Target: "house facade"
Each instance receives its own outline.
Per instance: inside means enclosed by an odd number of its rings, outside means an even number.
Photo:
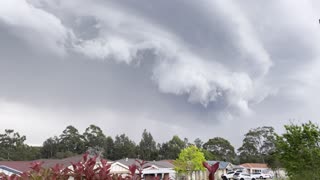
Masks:
[[[260,163],[246,163],[244,164],[240,164],[240,166],[247,170],[250,174],[255,173],[269,173],[273,171],[266,165],[268,164]]]

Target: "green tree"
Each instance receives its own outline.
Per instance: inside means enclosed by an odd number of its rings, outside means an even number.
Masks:
[[[115,138],[114,145],[113,157],[114,159],[131,158],[136,158],[136,143],[135,145],[134,141],[130,140],[129,137],[124,134],[119,135],[121,136],[117,135]]]
[[[274,151],[275,147],[275,134],[274,129],[273,127],[263,126],[264,127],[260,127],[253,129],[249,130],[249,132],[245,134],[245,137],[242,145],[238,150],[240,157],[240,163],[253,162],[265,163],[269,155]]]
[[[192,145],[182,150],[178,158],[174,161],[175,169],[178,173],[190,174],[192,177],[192,173],[195,171],[201,171],[205,170],[202,163],[206,161],[204,155],[196,146]]]
[[[216,160],[217,158],[213,155],[215,154],[213,154],[209,151],[205,149],[200,149],[201,151],[204,155],[206,160]]]
[[[32,160],[36,159],[40,157],[39,150],[39,148],[30,146],[24,143],[26,139],[26,136],[22,136],[17,132],[11,129],[6,129],[4,133],[5,134],[0,134],[0,160],[11,160],[15,161],[19,160],[23,161],[24,160]]]
[[[112,160],[117,160],[114,155],[114,142],[112,138],[112,137],[109,136],[107,137],[106,138],[104,146],[104,150],[103,154],[104,158],[106,158]]]
[[[81,154],[85,152],[86,150],[83,137],[78,131],[76,128],[70,125],[71,126],[67,126],[66,128],[60,136],[60,138],[59,140],[61,149],[60,152],[69,152],[77,154]]]
[[[22,160],[25,158],[19,153],[22,153],[26,147],[26,146],[24,143],[25,139],[26,141],[26,136],[19,136],[21,135],[17,132],[13,132],[15,131],[11,129],[6,129],[4,134],[0,134],[0,159],[7,160]]]
[[[146,160],[154,160],[156,159],[158,155],[157,152],[156,143],[153,138],[150,132],[147,132],[145,128],[142,135],[142,138],[139,144],[138,151],[141,159]]]
[[[203,148],[211,153],[216,159],[217,160],[225,161],[234,162],[236,156],[234,148],[230,143],[229,141],[223,138],[219,137],[214,137],[216,138],[209,139],[204,145],[203,143]]]
[[[59,138],[56,136],[52,137],[51,137],[47,139],[47,140],[43,142],[43,145],[40,151],[42,159],[43,158],[56,158],[56,155],[59,151],[59,144],[60,146]]]
[[[175,134],[171,140],[165,143],[164,142],[160,148],[159,153],[162,159],[176,159],[181,151],[181,150],[185,148],[186,146],[185,142],[182,140],[176,135]]]
[[[103,153],[106,141],[106,137],[101,128],[95,125],[90,125],[85,131],[83,134],[86,149],[90,149],[94,154],[101,154]]]
[[[285,128],[286,132],[280,136],[277,136],[276,141],[276,155],[278,159],[283,166],[286,170],[289,177],[294,180],[306,179],[315,180],[319,179],[320,175],[320,131],[319,127],[311,122],[309,122],[301,125],[302,126],[292,124],[290,125],[286,125]]]

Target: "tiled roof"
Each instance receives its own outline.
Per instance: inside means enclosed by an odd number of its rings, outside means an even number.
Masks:
[[[0,161],[0,166],[5,166],[17,171],[23,172],[25,171],[29,171],[30,169],[30,165],[31,167],[30,163],[32,162],[28,161]]]
[[[247,163],[239,165],[242,166],[246,168],[268,168],[267,164],[261,163]]]
[[[0,165],[8,167],[13,169],[17,171],[23,172],[31,170],[30,168],[32,162],[43,162],[42,167],[47,168],[49,168],[55,166],[56,164],[60,164],[64,166],[62,167],[67,167],[71,165],[72,161],[74,163],[78,162],[82,160],[82,155],[78,155],[72,157],[61,159],[40,159],[32,161],[0,161]]]
[[[216,164],[214,163],[219,162],[219,169],[226,169],[229,164],[232,164],[230,162],[220,161],[208,161],[206,162],[210,165]]]

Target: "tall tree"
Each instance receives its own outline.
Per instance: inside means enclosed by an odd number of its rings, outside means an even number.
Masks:
[[[56,136],[52,137],[51,137],[47,139],[47,140],[43,142],[43,145],[40,152],[41,152],[41,156],[44,158],[55,158],[57,153],[59,152],[59,147],[60,145],[59,138]]]
[[[165,143],[163,143],[160,149],[160,156],[164,159],[176,159],[178,156],[181,150],[185,148],[186,146],[185,142],[182,140],[181,140],[176,134],[171,140]]]
[[[84,153],[86,150],[83,137],[78,131],[76,128],[70,125],[71,126],[67,126],[66,128],[60,136],[60,144],[62,152],[69,152],[79,154]]]
[[[104,151],[103,155],[105,159],[106,158],[112,160],[117,160],[115,156],[114,155],[114,142],[112,138],[113,137],[108,136],[107,138],[106,136],[106,139],[104,147]]]
[[[106,141],[106,137],[101,128],[95,125],[90,125],[85,131],[83,134],[83,135],[85,142],[85,147],[90,149],[95,152],[92,152],[96,154],[101,154],[103,153]]]
[[[229,141],[223,138],[219,137],[214,137],[216,138],[209,139],[204,145],[203,143],[203,148],[213,154],[213,156],[217,159],[215,160],[225,161],[234,162],[236,155],[234,148],[230,143]]]
[[[117,135],[115,138],[114,145],[114,150],[113,154],[114,156],[113,158],[117,160],[117,159],[128,158],[136,158],[136,143],[135,145],[134,141],[130,140],[129,137],[124,134],[119,135],[121,136]]]
[[[156,159],[158,155],[157,152],[156,143],[153,138],[150,132],[147,132],[145,128],[142,135],[142,138],[139,144],[138,151],[139,154],[141,159],[146,160],[154,160]]]
[[[275,143],[275,134],[274,129],[273,127],[263,126],[264,127],[260,127],[253,129],[249,130],[249,132],[245,134],[245,138],[244,138],[242,146],[237,150],[240,154],[240,163],[251,162],[258,162],[265,163],[265,159],[274,151],[275,146],[274,141]]]
[[[204,155],[196,146],[192,145],[182,150],[178,158],[174,161],[175,169],[178,173],[187,173],[191,175],[192,177],[192,173],[195,171],[204,171],[203,162],[205,162],[205,158]]]
[[[295,125],[293,124],[285,126],[286,132],[280,136],[277,136],[276,143],[276,152],[275,154],[280,162],[286,170],[289,177],[294,180],[307,179],[314,180],[319,179],[320,175],[320,131],[319,127],[311,122],[300,125]]]

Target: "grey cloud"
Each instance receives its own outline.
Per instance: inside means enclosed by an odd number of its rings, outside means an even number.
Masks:
[[[284,120],[297,116],[308,119],[320,117],[313,107],[317,105],[313,100],[318,100],[317,92],[320,88],[313,84],[320,79],[320,75],[317,71],[319,65],[319,49],[318,16],[319,4],[315,1],[272,1],[260,2],[248,0],[243,2],[202,0],[198,1],[104,1],[67,1],[29,0],[27,1],[1,1],[0,14],[0,76],[0,98],[37,107],[46,107],[54,112],[63,109],[73,113],[94,112],[101,110],[112,111],[120,119],[119,124],[125,126],[128,117],[132,117],[132,123],[139,120],[145,125],[152,122],[163,129],[168,128],[171,133],[177,132],[188,135],[185,131],[191,131],[199,122],[210,124],[206,126],[200,126],[203,138],[224,134],[239,143],[239,134],[250,128],[242,123],[255,125],[266,124],[278,126],[277,119]],[[19,5],[21,12],[7,7],[10,3]],[[237,132],[238,128],[241,132],[232,134],[225,133],[225,129]],[[117,123],[113,122],[112,127],[118,127]],[[301,104],[303,108],[297,108],[297,104]],[[172,123],[172,127],[168,127],[167,122]],[[103,117],[98,122],[103,124]],[[84,125],[83,118],[79,124]]]

